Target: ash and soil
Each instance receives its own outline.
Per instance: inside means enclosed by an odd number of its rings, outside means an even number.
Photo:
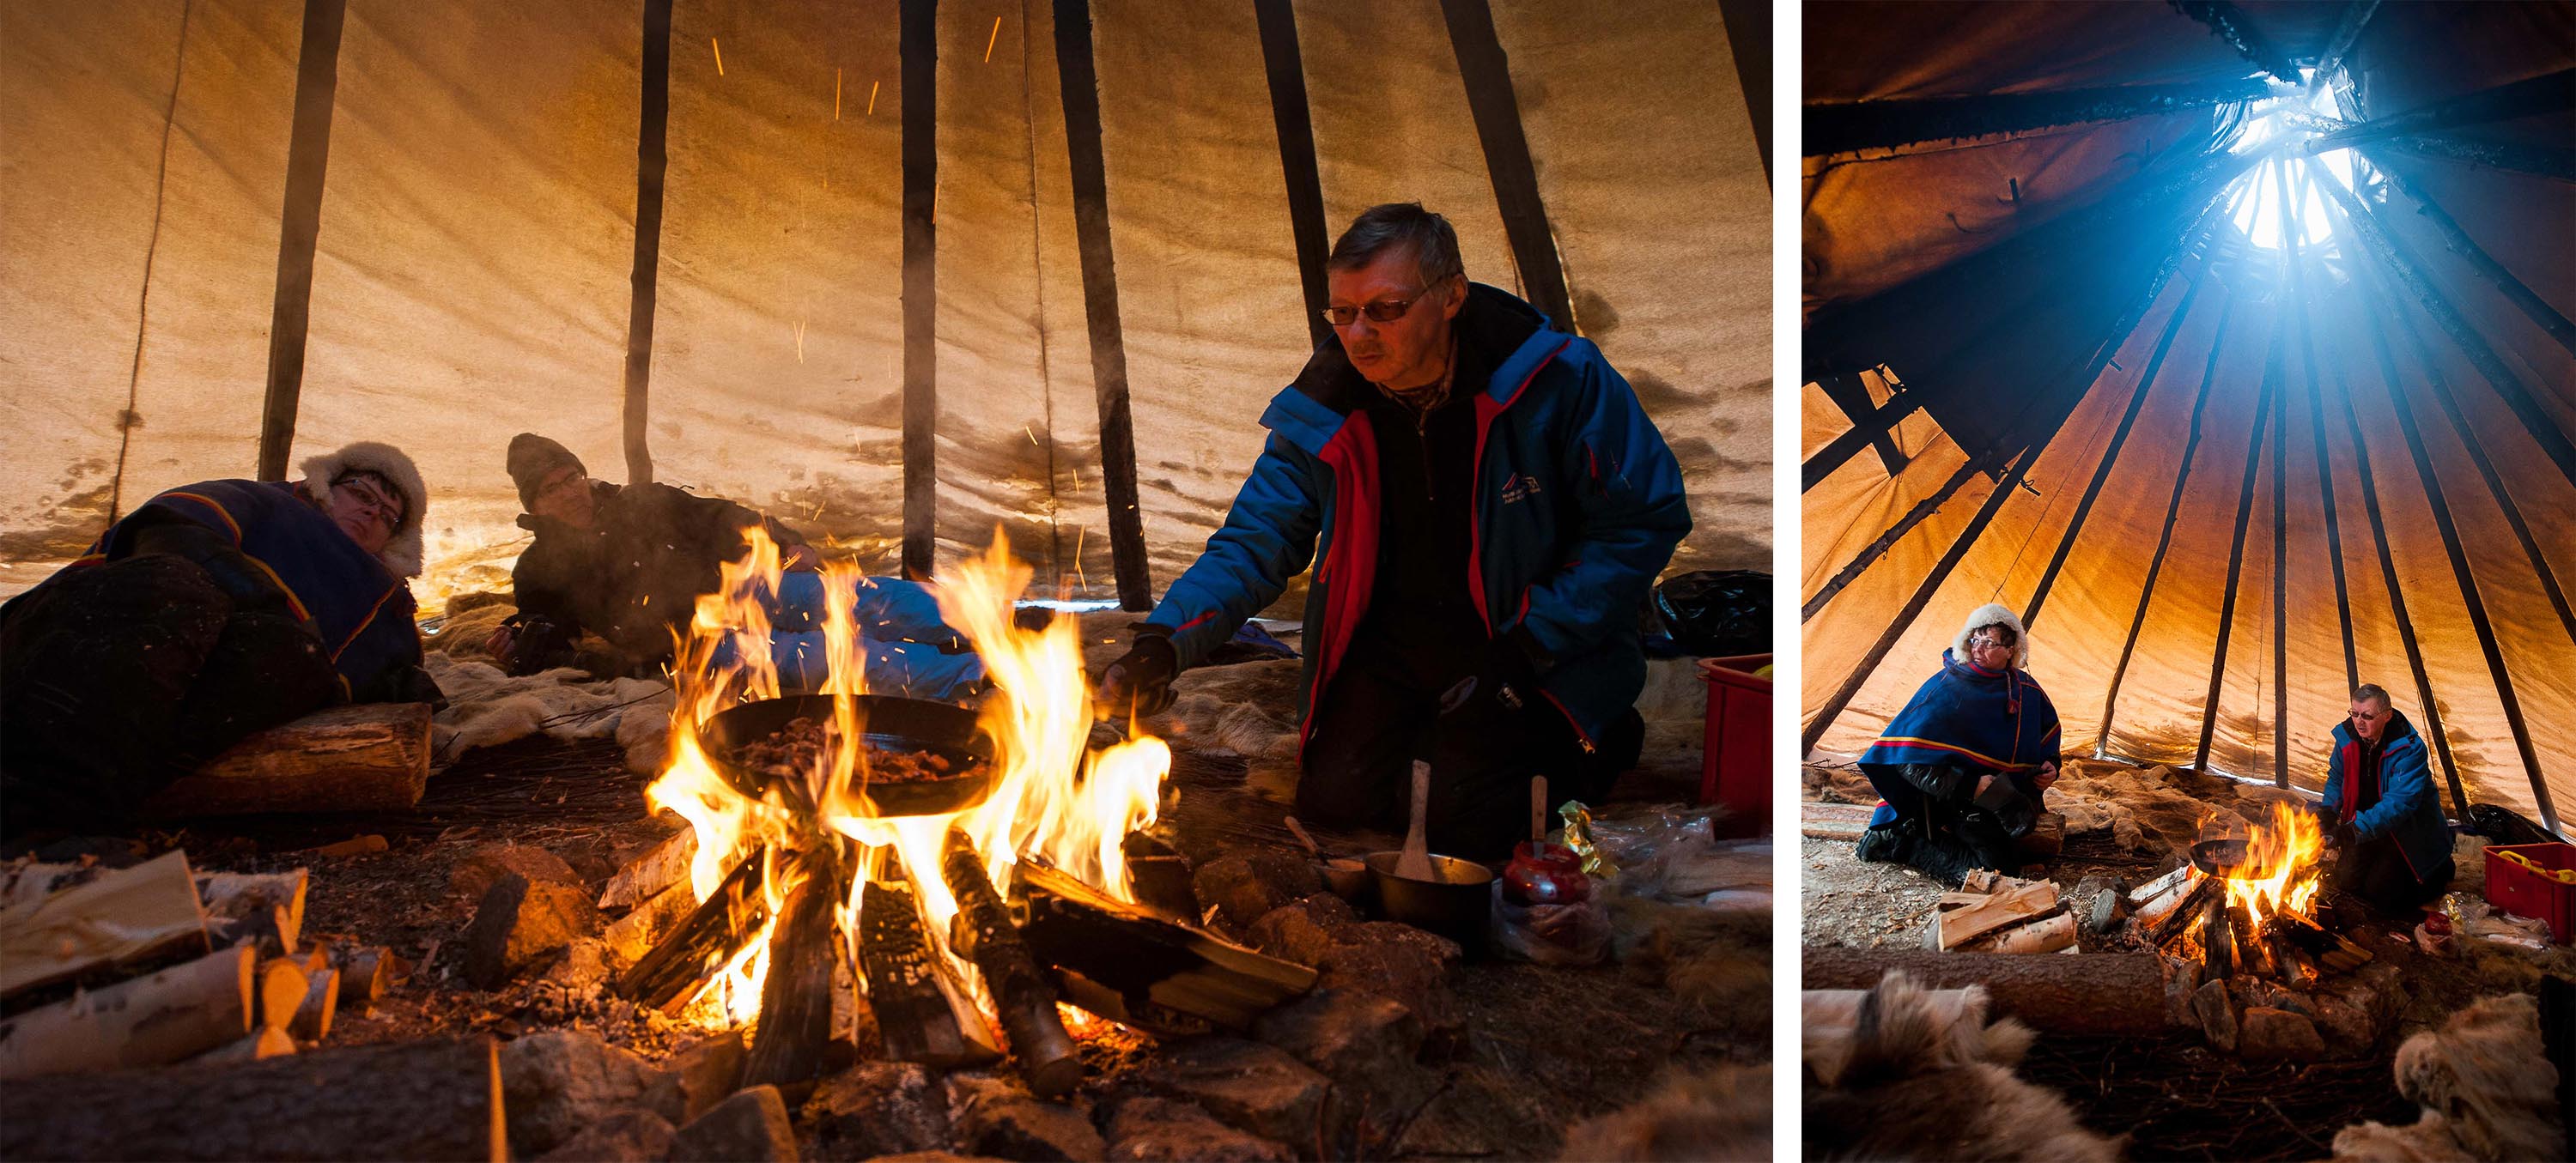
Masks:
[[[500,990],[475,990],[464,979],[465,934],[485,884],[510,871],[538,879],[565,875],[595,898],[613,873],[686,824],[645,812],[645,777],[629,773],[626,753],[610,740],[559,742],[537,735],[469,752],[434,778],[412,813],[233,818],[124,839],[72,841],[117,863],[180,847],[200,870],[252,872],[310,869],[304,930],[313,940],[388,946],[405,972],[373,1008],[343,1007],[325,1048],[488,1033],[506,1041],[550,1029],[581,1030],[657,1063],[709,1034],[709,1028],[638,1009],[602,987],[605,974],[570,957],[526,971]],[[1462,1023],[1449,1043],[1424,1056],[1428,1096],[1407,1111],[1379,1113],[1379,1151],[1391,1157],[1549,1158],[1571,1123],[1627,1105],[1676,1071],[1769,1059],[1768,914],[1715,927],[1670,923],[1669,908],[1625,917],[1618,960],[1593,968],[1561,968],[1485,960],[1464,965],[1450,987]],[[1257,849],[1296,852],[1285,818],[1280,741],[1293,725],[1293,662],[1210,668],[1185,677],[1184,695],[1198,691],[1201,715],[1154,724],[1176,747],[1164,836],[1193,863]],[[1093,1073],[1082,1089],[1104,1121],[1126,1082],[1162,1057],[1152,1036],[1118,1027],[1085,1039],[1082,1057]],[[1627,778],[1613,803],[1689,800],[1697,753],[1666,756]],[[1327,848],[1353,852],[1398,846],[1399,837],[1314,830]],[[388,840],[385,852],[325,858],[308,849],[372,833]],[[1084,619],[1093,669],[1116,655],[1121,639]],[[834,1156],[802,1127],[809,1158]]]

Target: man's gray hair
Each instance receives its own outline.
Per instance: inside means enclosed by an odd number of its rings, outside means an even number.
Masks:
[[[2393,706],[2386,690],[2378,685],[2365,683],[2357,687],[2353,694],[2352,701],[2357,702],[2375,701],[2384,708]]]
[[[1434,287],[1450,277],[1464,274],[1455,230],[1442,215],[1425,210],[1420,203],[1390,203],[1373,206],[1359,214],[1336,242],[1325,265],[1332,271],[1363,268],[1391,250],[1402,248],[1413,256],[1423,288]]]

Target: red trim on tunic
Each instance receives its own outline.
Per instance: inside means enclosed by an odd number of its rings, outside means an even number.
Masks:
[[[1352,413],[1321,452],[1320,459],[1333,469],[1336,504],[1335,528],[1323,562],[1316,567],[1316,579],[1331,579],[1322,625],[1314,638],[1318,643],[1314,681],[1308,692],[1307,711],[1298,733],[1301,755],[1327,686],[1371,600],[1380,529],[1380,491],[1377,448],[1373,427],[1365,413]]]

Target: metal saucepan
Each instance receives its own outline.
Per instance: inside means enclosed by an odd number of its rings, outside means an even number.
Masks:
[[[991,792],[997,769],[994,740],[980,728],[975,711],[944,703],[890,696],[856,695],[863,742],[878,749],[898,752],[925,751],[943,758],[960,774],[934,780],[874,783],[863,789],[876,817],[946,814],[979,805]],[[730,785],[748,797],[758,799],[777,777],[734,763],[737,748],[766,738],[799,716],[829,723],[834,713],[834,695],[804,694],[744,703],[718,713],[699,728],[699,742],[709,762]],[[803,795],[799,789],[790,793],[791,803]]]
[[[2248,854],[2249,841],[2243,838],[2221,838],[2198,841],[2190,848],[2190,859],[2193,866],[2204,874],[2224,879],[2234,879],[2245,865]]]
[[[1493,873],[1483,866],[1460,858],[1430,855],[1436,880],[1420,880],[1400,876],[1395,872],[1402,855],[1401,851],[1381,851],[1364,858],[1383,912],[1390,919],[1434,932],[1458,942],[1467,955],[1474,956],[1485,947]]]

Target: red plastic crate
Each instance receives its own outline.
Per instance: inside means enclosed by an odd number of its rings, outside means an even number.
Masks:
[[[1708,683],[1701,802],[1725,804],[1730,813],[1715,826],[1721,839],[1768,834],[1772,830],[1770,754],[1773,682],[1749,672],[1770,662],[1769,654],[1700,660],[1701,677]]]
[[[2498,908],[2517,916],[2541,919],[2549,925],[2553,941],[2567,945],[2576,934],[2576,885],[2532,871],[2504,854],[2515,854],[2548,871],[2576,871],[2576,847],[2560,841],[2536,844],[2488,847],[2485,851],[2486,899]]]

